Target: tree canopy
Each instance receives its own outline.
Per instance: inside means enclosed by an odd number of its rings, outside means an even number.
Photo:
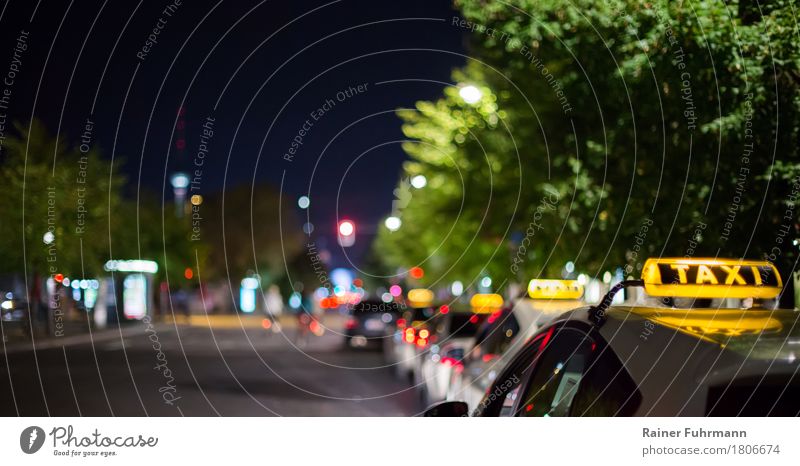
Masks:
[[[538,275],[559,276],[569,260],[581,271],[595,276],[618,267],[635,276],[648,255],[764,257],[778,263],[785,275],[797,258],[797,211],[793,205],[800,190],[798,144],[800,121],[800,57],[794,0],[775,0],[755,9],[750,2],[711,0],[702,2],[553,0],[520,0],[512,1],[456,0],[461,16],[452,22],[470,36],[470,60],[453,75],[454,84],[435,102],[418,102],[415,110],[399,110],[404,132],[412,141],[404,146],[409,158],[401,181],[421,173],[429,179],[426,188],[411,191],[410,201],[399,214],[403,223],[399,232],[381,231],[376,246],[392,265],[404,267],[424,263],[431,284],[440,279],[474,281],[482,272],[500,280],[522,281]],[[469,84],[481,90],[480,100],[470,105],[458,92]]]

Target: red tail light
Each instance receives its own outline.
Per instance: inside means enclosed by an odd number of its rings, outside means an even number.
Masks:
[[[415,333],[416,333],[414,328],[406,328],[404,332],[404,338],[405,342],[410,343],[414,343],[416,337]]]
[[[448,366],[456,366],[454,367],[462,366],[462,363],[458,360],[452,357],[443,357],[440,362]]]
[[[498,357],[497,355],[493,354],[486,354],[482,356],[483,363],[484,362],[488,362]]]
[[[346,325],[346,329],[350,330],[354,329],[358,326],[358,322],[356,318],[350,317],[346,322],[345,327]]]
[[[404,329],[406,326],[406,320],[402,318],[399,318],[396,322],[398,329]]]

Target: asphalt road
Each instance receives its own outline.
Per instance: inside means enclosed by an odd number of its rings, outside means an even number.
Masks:
[[[183,325],[161,324],[149,330],[102,341],[88,342],[34,351],[10,351],[0,356],[0,415],[7,416],[287,416],[401,416],[418,414],[421,410],[415,392],[405,383],[395,379],[379,351],[344,349],[342,337],[330,330],[320,337],[312,335],[301,349],[294,344],[295,329],[275,333],[253,326],[246,328],[219,328]]]

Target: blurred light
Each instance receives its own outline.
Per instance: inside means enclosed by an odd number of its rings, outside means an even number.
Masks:
[[[578,275],[577,280],[580,285],[584,285],[588,282],[588,278],[587,275],[583,274],[579,274],[581,275]]]
[[[330,279],[333,284],[345,290],[350,289],[353,283],[354,275],[351,270],[344,268],[334,268],[330,273]]]
[[[464,287],[463,288],[463,283],[459,281],[456,281],[452,283],[451,288],[451,293],[455,296],[459,296],[463,293]]]
[[[572,273],[574,270],[574,264],[572,261],[568,261],[565,266],[567,273]]]
[[[241,284],[242,288],[250,290],[254,290],[258,288],[259,282],[260,281],[256,278],[252,277],[247,277],[243,279],[242,278]]]
[[[70,286],[71,280],[67,277],[66,277],[62,280],[62,284],[67,287]]]
[[[13,299],[13,293],[11,292],[7,292],[5,295],[6,299],[10,299],[9,300]]]
[[[424,271],[421,267],[415,266],[416,267],[412,267],[409,271],[410,276],[415,279],[421,279],[424,275]]]
[[[409,290],[407,295],[408,301],[413,307],[426,307],[431,305],[435,297],[434,293],[428,289],[423,289],[413,289]]]
[[[156,273],[158,270],[158,266],[156,262],[148,260],[108,260],[104,266],[105,271],[134,272]]]
[[[173,188],[179,189],[188,187],[190,182],[189,177],[185,173],[177,172],[172,175],[170,179],[171,184]]]
[[[76,290],[80,288],[80,280],[75,279],[70,282],[70,285],[72,289]]]
[[[299,293],[295,292],[293,292],[288,302],[290,307],[293,309],[298,309],[301,307],[302,303],[301,295]]]
[[[441,307],[440,305],[439,311],[441,314],[445,314],[449,313],[449,306],[447,305],[442,305]]]
[[[354,234],[355,230],[355,226],[353,222],[349,220],[344,220],[339,223],[338,230],[340,235],[345,236],[350,236]]]
[[[342,288],[344,287],[338,286],[338,285],[334,287],[334,294],[337,296],[343,296],[345,292],[346,291]]]
[[[481,286],[485,288],[487,288],[491,287],[492,283],[492,279],[490,277],[486,276],[481,279]]]
[[[392,320],[392,315],[389,313],[383,313],[381,317],[381,321],[385,323],[390,323]]]
[[[428,338],[430,334],[429,330],[425,329],[423,329],[419,331],[419,338],[426,339]]]
[[[266,318],[262,320],[262,328],[269,330],[272,326],[272,321],[269,319]]]
[[[411,180],[411,185],[415,188],[420,189],[424,188],[427,184],[427,178],[423,175],[415,175]]]
[[[398,285],[392,285],[390,288],[390,292],[392,296],[397,297],[401,295],[402,293],[402,288]]]
[[[98,294],[96,290],[92,288],[88,288],[84,293],[84,305],[88,310],[94,307],[96,303]]]
[[[250,313],[254,312],[256,305],[256,296],[254,288],[248,288],[243,285],[240,289],[240,308],[242,312],[246,313]]]
[[[72,294],[72,299],[75,301],[80,301],[81,299],[81,291],[79,288],[73,287]]]
[[[610,272],[608,271],[606,271],[603,276],[603,282],[606,283],[610,283],[611,281],[612,276]]]
[[[330,291],[325,287],[319,287],[315,292],[316,296],[321,299],[327,298],[330,294]]]
[[[359,288],[363,287],[363,280],[359,278],[357,278],[353,280],[353,284],[354,286]]]
[[[54,234],[52,232],[48,231],[43,236],[43,240],[45,244],[49,245],[53,243],[55,238]]]
[[[60,273],[56,273],[53,278],[56,282],[61,283],[64,279],[64,275]]]
[[[301,196],[298,200],[298,206],[302,209],[307,209],[310,205],[310,201],[309,197],[305,196]]]
[[[391,302],[393,299],[393,295],[387,292],[381,295],[381,298],[382,302],[387,303]]]
[[[184,271],[184,275],[185,279],[190,280],[193,278],[193,271],[191,267],[186,267]]]
[[[309,222],[308,222],[303,225],[302,229],[305,234],[309,235],[314,231],[314,227],[313,223]]]
[[[97,290],[99,287],[99,281],[94,279],[92,280],[90,280],[90,287],[93,289]]]
[[[197,206],[201,205],[203,201],[203,197],[199,194],[195,194],[191,196],[190,201],[192,205]]]
[[[86,289],[89,287],[89,281],[84,279],[81,279],[79,283],[80,288],[85,290]]]
[[[482,92],[474,85],[466,85],[459,90],[459,94],[464,101],[469,104],[474,104],[481,100],[482,96]]]
[[[401,227],[402,223],[401,219],[395,216],[391,216],[387,218],[386,219],[384,223],[387,229],[393,232],[398,230]]]
[[[13,302],[10,300],[4,300],[0,306],[2,309],[11,310],[13,306]]]

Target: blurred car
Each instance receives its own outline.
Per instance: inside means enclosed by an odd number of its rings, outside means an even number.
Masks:
[[[382,339],[387,338],[389,325],[394,319],[393,314],[398,313],[398,306],[395,302],[386,303],[376,300],[365,300],[353,305],[349,310],[344,329],[345,341],[346,346],[364,347],[369,345],[379,347],[382,343]]]
[[[463,360],[465,356],[472,348],[475,343],[475,337],[478,330],[485,321],[492,318],[487,314],[475,313],[468,310],[451,309],[447,306],[440,306],[440,312],[441,316],[433,326],[430,347],[416,347],[419,355],[415,360],[414,374],[415,380],[414,384],[420,392],[420,397],[424,405],[445,399],[451,378],[454,371],[463,370]]]
[[[470,409],[474,409],[482,399],[486,390],[496,377],[498,367],[502,367],[503,357],[509,357],[517,352],[529,338],[545,325],[565,312],[574,309],[582,304],[583,287],[573,280],[545,280],[535,279],[530,282],[528,288],[528,297],[518,299],[510,306],[494,311],[478,331],[474,345],[464,358],[462,367],[458,367],[453,371],[447,388],[446,399],[466,401]]]
[[[766,306],[741,308],[753,299],[771,300],[781,294],[782,282],[776,268],[770,262],[684,258],[647,260],[641,280],[630,280],[615,285],[598,305],[579,308],[564,314],[535,334],[503,367],[472,415],[483,416],[797,416],[800,412],[800,399],[796,395],[800,389],[800,360],[795,355],[800,339],[800,313],[794,310],[781,310]],[[663,298],[638,305],[611,306],[614,295],[625,287],[643,287],[650,297]],[[467,404],[460,401],[441,402],[427,411],[425,415],[440,416],[465,415]]]
[[[396,375],[403,380],[413,383],[414,379],[414,369],[418,355],[417,347],[427,347],[431,334],[431,329],[435,323],[438,313],[438,308],[433,306],[425,306],[421,307],[410,307],[405,310],[396,321],[392,331],[392,336],[385,341],[384,351],[388,364],[394,367]]]
[[[3,327],[3,336],[7,337],[9,333],[17,332],[26,337],[30,337],[32,329],[28,310],[28,302],[20,297],[14,295],[11,291],[0,295],[0,317]]]

